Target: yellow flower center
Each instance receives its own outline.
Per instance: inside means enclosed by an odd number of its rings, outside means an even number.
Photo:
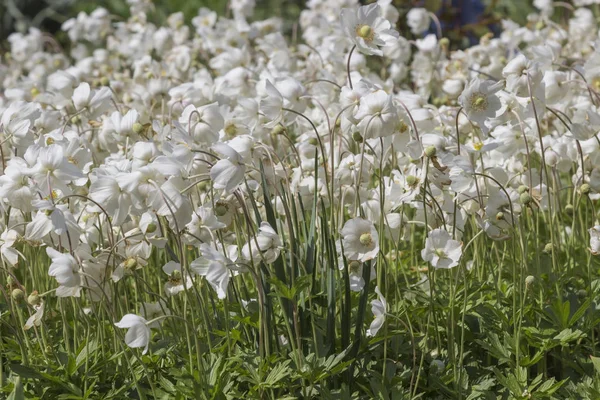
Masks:
[[[488,106],[488,102],[486,96],[481,93],[478,92],[473,94],[470,100],[470,104],[472,109],[476,111],[484,111],[486,110]]]
[[[373,241],[372,237],[370,233],[365,233],[360,236],[359,240],[362,245],[367,246],[371,245]]]
[[[358,25],[356,28],[356,32],[357,36],[362,38],[366,41],[369,42],[373,40],[374,36],[374,32],[372,28],[368,25]]]
[[[482,148],[484,144],[481,142],[474,142],[473,144],[473,148],[477,151],[481,150],[481,148]]]

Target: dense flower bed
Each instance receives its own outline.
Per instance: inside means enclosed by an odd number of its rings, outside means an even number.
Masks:
[[[362,6],[351,0],[309,1],[291,38],[282,36],[278,18],[252,22],[253,0],[232,1],[229,19],[202,7],[189,26],[175,13],[162,28],[147,22],[148,1],[131,1],[131,18],[117,22],[102,8],[63,23],[71,44],[67,50],[39,30],[12,34],[0,68],[0,219],[3,290],[1,341],[4,393],[39,398],[235,398],[506,398],[600,398],[600,359],[595,357],[599,318],[600,162],[600,45],[596,20],[590,8],[536,0],[540,13],[529,16],[527,27],[505,20],[500,37],[486,36],[468,50],[452,50],[434,15],[419,7],[403,15],[388,0]],[[419,40],[407,40],[394,26],[403,17]],[[551,19],[558,7],[567,8],[568,20]]]

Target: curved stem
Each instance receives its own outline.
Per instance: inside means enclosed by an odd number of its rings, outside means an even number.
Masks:
[[[350,65],[351,57],[353,53],[356,48],[356,45],[354,45],[351,49],[348,56],[347,61],[347,73],[349,85],[352,90],[353,88],[353,87],[350,70]]]

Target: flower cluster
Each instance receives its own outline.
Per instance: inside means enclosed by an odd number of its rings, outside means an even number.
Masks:
[[[421,273],[466,266],[466,243],[480,233],[497,242],[513,238],[522,215],[535,209],[551,213],[582,195],[594,202],[600,198],[600,50],[596,22],[588,8],[577,8],[566,29],[552,22],[547,6],[526,28],[507,21],[500,37],[484,36],[475,47],[450,52],[444,39],[428,33],[431,17],[424,9],[411,9],[406,18],[417,40],[411,42],[394,29],[400,14],[387,0],[360,7],[356,0],[312,1],[300,16],[301,40],[290,46],[278,18],[251,22],[254,1],[232,1],[233,18],[224,18],[203,7],[188,27],[181,13],[169,17],[167,26],[159,27],[147,21],[150,2],[134,1],[128,21],[115,22],[103,8],[68,21],[62,25],[72,43],[68,53],[44,46],[38,29],[9,37],[10,52],[0,67],[0,150],[0,252],[3,264],[17,275],[24,273],[28,261],[22,246],[43,246],[49,259],[47,274],[56,280],[56,297],[84,297],[86,302],[110,302],[121,281],[134,277],[161,282],[159,297],[176,297],[206,287],[220,299],[259,300],[265,274],[308,275],[318,262],[330,268],[315,251],[333,255],[335,273],[346,271],[353,291],[378,290],[372,303],[375,319],[367,335],[376,335],[393,304],[386,302],[381,278],[396,258],[398,243],[416,239]],[[126,313],[115,326],[129,329],[124,339],[129,346],[148,349],[156,319],[170,314],[168,302],[158,299],[138,307],[142,316]],[[590,253],[599,254],[599,226],[589,219]],[[237,279],[256,282],[254,293],[236,293],[231,283]],[[37,300],[35,325],[44,309]]]

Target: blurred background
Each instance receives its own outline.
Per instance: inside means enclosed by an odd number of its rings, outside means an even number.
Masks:
[[[491,32],[498,33],[501,19],[511,19],[520,24],[525,24],[529,13],[534,11],[533,0],[393,0],[403,17],[411,7],[425,7],[439,16],[446,35],[456,47],[465,47],[484,34]],[[127,18],[129,9],[126,0],[0,0],[0,42],[4,42],[10,33],[17,31],[23,32],[32,26],[57,35],[59,41],[64,40],[60,32],[60,26],[66,20],[77,15],[81,11],[90,12],[99,7],[104,7],[118,17]],[[224,16],[227,10],[227,0],[154,0],[155,9],[148,19],[158,25],[164,24],[168,15],[175,12],[183,12],[188,23],[196,14],[199,7],[207,7]],[[256,0],[257,7],[253,19],[262,19],[272,16],[278,16],[288,23],[287,29],[291,30],[307,0]],[[407,36],[411,36],[406,26],[406,18],[401,17],[397,28]],[[371,1],[360,1],[365,4]]]

